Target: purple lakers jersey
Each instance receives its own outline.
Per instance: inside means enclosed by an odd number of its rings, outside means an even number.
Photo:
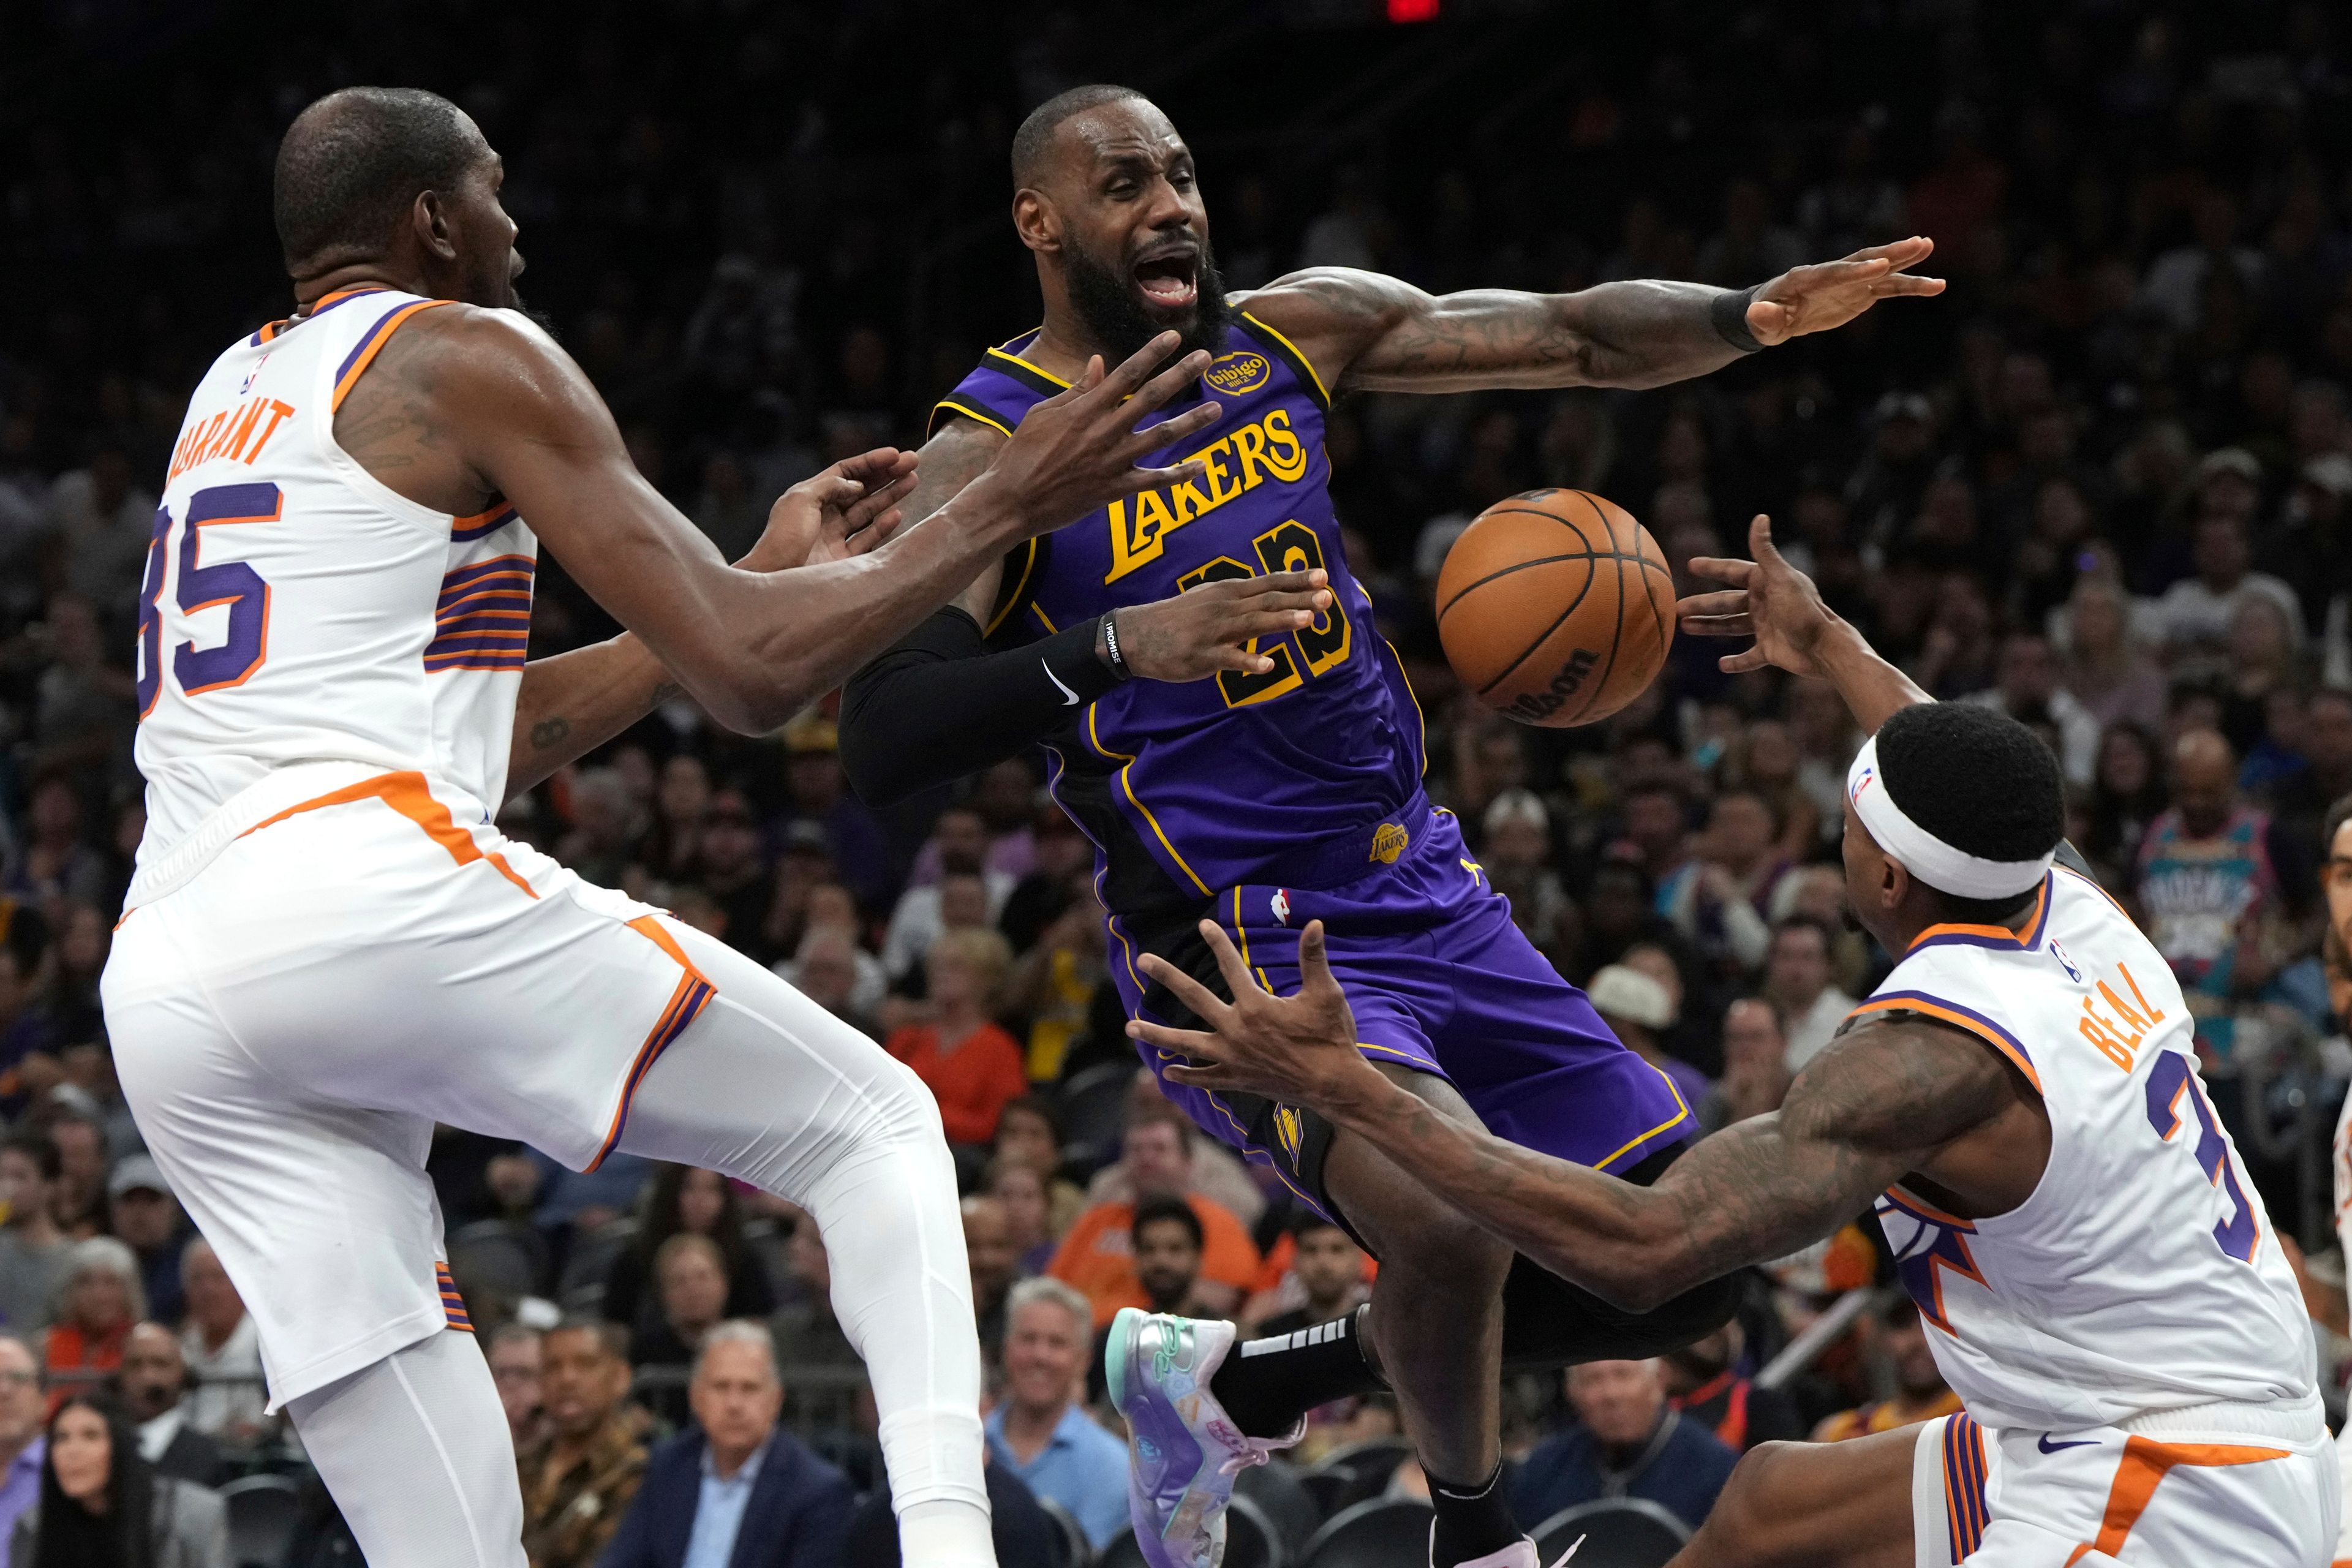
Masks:
[[[1310,364],[1276,331],[1242,311],[1194,394],[1146,418],[1143,429],[1211,399],[1223,416],[1202,434],[1144,459],[1157,468],[1199,457],[1207,467],[1202,479],[1144,491],[1087,516],[1012,554],[986,632],[993,647],[1014,647],[1118,607],[1161,600],[1204,582],[1323,567],[1335,603],[1304,631],[1254,645],[1275,664],[1265,675],[1231,672],[1187,685],[1133,679],[1079,710],[1049,745],[1060,760],[1055,792],[1103,852],[1105,902],[1132,921],[1189,906],[1245,882],[1325,888],[1356,878],[1402,848],[1400,819],[1417,815],[1423,745],[1420,714],[1395,655],[1374,628],[1370,603],[1347,568],[1329,497],[1323,439],[1328,395]],[[1034,332],[992,350],[937,408],[933,424],[961,415],[1011,435],[1029,409],[1068,385],[1024,357]]]

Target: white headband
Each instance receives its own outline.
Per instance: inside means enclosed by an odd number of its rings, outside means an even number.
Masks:
[[[1916,824],[1893,801],[1879,770],[1874,737],[1864,744],[1850,768],[1846,789],[1849,802],[1879,847],[1925,883],[1946,893],[1970,899],[1993,899],[2018,895],[2032,888],[2051,868],[2056,850],[2032,860],[2003,862],[1982,858],[1952,847]]]

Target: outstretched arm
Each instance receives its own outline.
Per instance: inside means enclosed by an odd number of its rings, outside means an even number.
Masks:
[[[1143,967],[1210,1026],[1207,1032],[1176,1030],[1138,1020],[1129,1029],[1139,1040],[1188,1056],[1195,1065],[1168,1069],[1179,1080],[1307,1105],[1379,1147],[1431,1190],[1536,1262],[1627,1310],[1646,1310],[1697,1284],[1745,1265],[1769,1260],[1827,1236],[1867,1207],[1872,1197],[1964,1136],[2001,1118],[2015,1102],[2006,1070],[1986,1047],[1953,1031],[1902,1021],[1870,1022],[1844,1033],[1801,1072],[1780,1112],[1751,1119],[1701,1142],[1647,1188],[1518,1146],[1444,1116],[1387,1079],[1353,1047],[1353,1020],[1324,959],[1321,922],[1310,922],[1300,939],[1302,989],[1291,998],[1275,997],[1252,982],[1236,951],[1211,921],[1201,926],[1237,1000],[1228,1005],[1174,967],[1147,955]]]
[[[1730,590],[1699,594],[1680,600],[1675,607],[1682,630],[1696,636],[1755,638],[1754,647],[1719,658],[1721,669],[1737,674],[1772,667],[1832,682],[1864,731],[1873,733],[1896,710],[1934,700],[1905,673],[1875,652],[1859,632],[1825,605],[1813,583],[1781,556],[1773,543],[1769,517],[1759,514],[1750,521],[1751,560],[1696,557],[1689,564],[1697,576],[1735,584]]]
[[[682,689],[641,638],[626,632],[604,642],[530,662],[522,672],[511,737],[507,787],[509,797],[529,790],[561,768],[614,737]],[[761,573],[824,563],[864,553],[893,536],[900,520],[898,505],[915,487],[916,455],[884,447],[842,461],[789,489],[772,506],[763,536],[736,565],[738,570]]]
[[[1906,273],[1932,252],[1932,241],[1915,237],[1824,264],[1797,268],[1750,290],[1726,290],[1692,283],[1646,280],[1607,283],[1568,295],[1485,289],[1436,297],[1397,279],[1350,268],[1312,268],[1280,279],[1241,303],[1297,346],[1329,386],[1423,393],[1588,385],[1647,388],[1707,374],[1748,352],[1842,325],[1885,297],[1940,294],[1944,282]]]

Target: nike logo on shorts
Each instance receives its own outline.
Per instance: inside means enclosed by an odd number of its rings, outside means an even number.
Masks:
[[[2054,1443],[2051,1442],[2051,1434],[2045,1433],[2038,1439],[2037,1447],[2045,1455],[2074,1447],[2097,1445],[2096,1439]]]
[[[1079,704],[1081,700],[1076,692],[1061,680],[1041,658],[1041,667],[1053,683],[1064,695],[1066,700],[1063,706],[1074,706]]]

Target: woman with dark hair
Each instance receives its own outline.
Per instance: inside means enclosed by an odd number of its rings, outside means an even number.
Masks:
[[[663,1244],[677,1234],[692,1233],[709,1237],[720,1249],[730,1284],[725,1318],[764,1318],[776,1305],[774,1288],[764,1264],[745,1241],[741,1201],[730,1183],[717,1172],[667,1163],[657,1169],[637,1236],[631,1247],[615,1258],[607,1278],[602,1313],[609,1321],[648,1331],[662,1321],[658,1303],[652,1300],[653,1261]]]
[[[17,1521],[10,1546],[8,1568],[227,1568],[229,1559],[226,1509],[217,1492],[155,1473],[140,1456],[133,1433],[109,1404],[86,1392],[65,1398],[48,1424],[38,1500]]]
[[[2127,887],[2141,839],[2149,825],[2168,805],[2161,752],[2152,733],[2136,722],[2121,721],[2107,727],[2099,748],[2094,784],[2084,805],[2084,830],[2076,845],[2110,887]]]

